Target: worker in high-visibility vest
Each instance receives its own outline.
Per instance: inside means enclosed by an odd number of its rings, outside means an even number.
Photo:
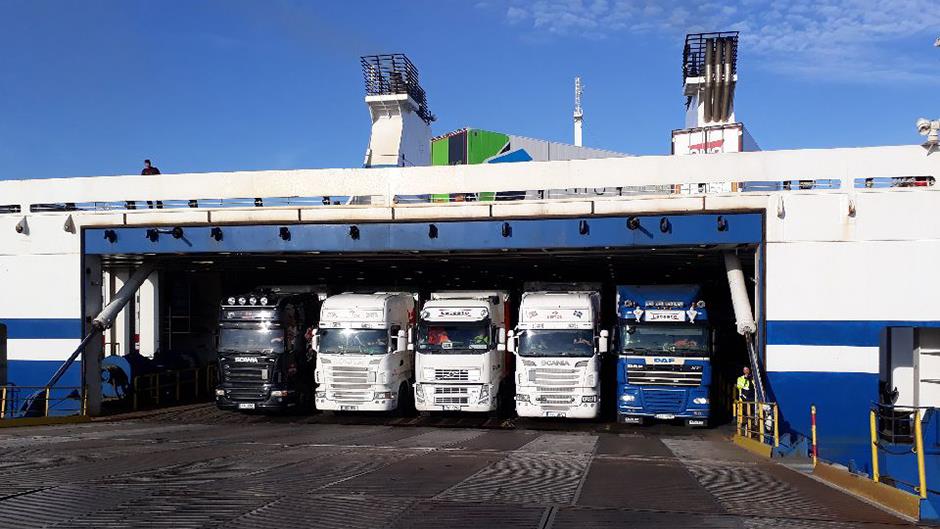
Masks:
[[[750,368],[746,366],[743,369],[743,374],[738,377],[736,386],[738,391],[738,396],[740,400],[747,401],[749,402],[754,400],[754,394],[753,383]]]

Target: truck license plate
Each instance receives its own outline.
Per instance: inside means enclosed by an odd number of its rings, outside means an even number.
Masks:
[[[656,414],[654,417],[657,419],[667,420],[674,419],[676,415],[670,414]]]
[[[566,413],[564,412],[551,411],[547,411],[543,413],[545,417],[549,417],[562,418],[566,417]]]
[[[462,408],[458,405],[444,405],[443,408],[446,411],[458,411]]]
[[[238,406],[239,409],[249,410],[257,408],[255,403],[239,403]]]
[[[357,406],[347,405],[341,405],[340,408],[341,411],[354,411],[358,409],[358,407]]]

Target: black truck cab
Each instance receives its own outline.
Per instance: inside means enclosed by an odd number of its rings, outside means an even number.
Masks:
[[[219,409],[285,411],[289,409],[309,408],[312,402],[315,361],[309,345],[309,331],[315,328],[321,299],[326,295],[309,287],[260,287],[251,292],[224,298],[221,303],[218,341],[219,385],[216,390],[216,402]]]

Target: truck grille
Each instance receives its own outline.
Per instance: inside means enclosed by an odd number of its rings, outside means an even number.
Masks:
[[[581,369],[571,368],[542,367],[530,370],[530,381],[535,383],[538,395],[534,399],[545,411],[566,411],[576,404],[578,397],[574,394],[581,385]]]
[[[369,377],[368,367],[348,366],[331,366],[327,371],[327,390],[331,392],[333,400],[340,402],[363,402],[372,401],[373,393]]]
[[[469,404],[469,388],[457,386],[438,386],[434,388],[434,404],[438,405]]]
[[[266,400],[268,397],[268,392],[264,388],[256,387],[234,387],[226,390],[226,395],[229,399],[237,401],[251,401]]]
[[[258,363],[236,362],[233,357],[221,357],[221,363],[222,385],[259,385],[271,382],[275,368],[275,362],[270,359],[262,357],[257,357]]]
[[[627,369],[627,374],[628,384],[643,385],[695,386],[700,386],[702,382],[702,370],[692,371],[691,366],[677,365],[651,365],[647,364],[640,368],[631,368]]]
[[[642,393],[642,397],[644,405],[644,409],[653,413],[677,413],[681,411],[685,408],[685,391],[679,390],[667,390],[645,389]]]
[[[456,381],[469,381],[468,369],[434,369],[434,380],[439,381],[453,382]]]

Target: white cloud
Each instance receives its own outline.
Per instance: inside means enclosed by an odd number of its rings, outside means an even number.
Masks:
[[[655,33],[679,37],[686,32],[725,30],[741,30],[742,53],[760,57],[760,65],[795,75],[832,78],[835,74],[853,74],[858,81],[924,80],[940,82],[940,71],[935,64],[924,64],[890,51],[892,45],[922,38],[927,47],[940,24],[940,13],[935,0],[796,0],[788,2],[768,2],[749,0],[674,4],[670,7],[654,0],[503,0],[508,2],[507,20],[537,34],[589,38],[606,38],[624,32]]]

